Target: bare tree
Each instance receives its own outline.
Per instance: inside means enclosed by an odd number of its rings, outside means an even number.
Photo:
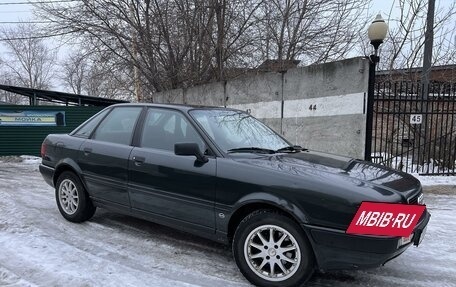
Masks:
[[[60,78],[63,85],[71,89],[74,93],[81,94],[86,94],[90,96],[110,98],[123,99],[127,100],[131,97],[132,91],[128,88],[132,85],[128,76],[129,72],[124,69],[118,69],[108,60],[102,58],[98,58],[101,54],[84,52],[82,48],[74,52],[70,52],[62,64]]]
[[[2,101],[8,104],[13,104],[17,105],[22,104],[28,104],[28,98],[23,96],[12,93],[7,91],[1,90],[0,91],[0,101]],[[4,85],[16,85],[18,84],[14,82],[13,77],[9,72],[3,69],[4,65],[0,65],[0,77],[1,81],[0,83]],[[0,58],[0,64],[2,64],[2,60]]]
[[[82,0],[80,1],[45,1],[36,5],[40,17],[51,22],[48,33],[70,35],[84,43],[86,49],[99,54],[115,69],[122,66],[130,78],[138,100],[148,98],[151,93],[176,88],[183,88],[207,82],[227,79],[229,69],[241,67],[255,67],[269,57],[283,59],[301,59],[308,63],[322,62],[344,57],[354,44],[352,40],[358,29],[364,25],[357,15],[362,12],[366,5],[364,0],[319,0],[315,1],[299,0],[146,0],[102,0],[96,1]]]
[[[20,24],[12,28],[6,28],[1,31],[3,43],[7,50],[4,60],[4,64],[13,81],[18,85],[32,88],[43,89],[48,89],[51,85],[51,80],[56,58],[56,52],[47,47],[42,39],[36,37],[35,27],[30,24]]]
[[[127,100],[131,100],[133,94],[132,85],[131,73],[131,71],[127,71],[127,73],[121,69],[115,69],[115,67],[106,65],[101,61],[91,61],[87,76],[84,80],[83,84],[84,90],[89,96]]]
[[[73,93],[80,94],[83,92],[83,84],[87,77],[90,68],[88,63],[87,56],[79,50],[78,52],[74,53],[70,53],[68,57],[64,60],[61,66],[61,71],[60,78],[65,86],[71,89]]]
[[[299,0],[272,0],[264,2],[261,21],[262,41],[263,53],[268,58],[272,57],[281,60],[299,59],[304,63],[319,63],[343,58],[354,47],[357,34],[365,25],[365,19],[358,16],[365,11],[369,2],[361,0],[344,0],[340,1],[324,0],[317,1]]]
[[[42,16],[54,23],[51,28],[51,32],[72,33],[84,41],[85,45],[90,45],[91,49],[115,59],[115,65],[124,64],[133,72],[138,71],[138,75],[131,75],[137,85],[139,81],[146,93],[187,86],[207,81],[216,74],[216,79],[223,79],[223,71],[229,60],[240,54],[238,52],[250,42],[241,38],[252,25],[253,14],[258,7],[258,3],[245,0],[230,1],[222,0],[210,0],[190,1],[182,0],[168,1],[162,0],[128,1],[123,0],[109,1],[91,1],[83,0],[76,3],[46,3],[38,5]]]

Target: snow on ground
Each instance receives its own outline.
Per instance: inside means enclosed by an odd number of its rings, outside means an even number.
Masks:
[[[415,174],[411,174],[414,176],[419,179],[422,185],[425,186],[445,185],[449,185],[454,186],[456,187],[456,176],[426,176]]]
[[[387,153],[381,152],[372,153],[372,158],[374,162],[407,172],[412,174],[419,179],[423,184],[428,186],[437,184],[442,185],[456,185],[456,176],[446,176],[446,179],[440,176],[422,176],[418,174],[433,174],[431,173],[440,174],[454,174],[456,170],[447,167],[450,163],[446,161],[444,165],[441,160],[427,159],[427,162],[422,165],[416,164],[416,158],[411,154],[405,154],[402,156],[397,156]],[[455,160],[454,164],[456,164]]]
[[[203,239],[138,219],[105,211],[99,209],[92,220],[81,224],[74,224],[63,220],[56,207],[53,189],[43,181],[38,171],[39,158],[24,157],[19,160],[0,160],[0,286],[198,286],[250,286],[238,270],[228,247]],[[455,219],[456,191],[454,195],[441,195],[427,194],[426,201],[432,215],[425,239],[419,248],[412,247],[399,257],[379,268],[360,271],[347,271],[316,273],[307,286],[456,286],[456,223]]]

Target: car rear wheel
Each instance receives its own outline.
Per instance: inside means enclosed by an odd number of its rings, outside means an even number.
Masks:
[[[239,268],[245,277],[252,283],[258,286],[301,286],[310,278],[314,270],[314,256],[309,243],[305,235],[299,226],[294,221],[279,213],[267,210],[260,210],[252,213],[242,220],[237,229],[233,241],[233,251],[234,257]]]
[[[94,215],[96,208],[93,204],[79,178],[72,172],[65,171],[60,175],[57,181],[55,192],[56,200],[58,208],[63,217],[72,222],[82,222],[88,220]]]

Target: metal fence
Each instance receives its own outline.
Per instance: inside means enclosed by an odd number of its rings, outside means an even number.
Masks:
[[[423,98],[422,87],[421,83],[405,82],[380,82],[375,84],[372,142],[372,161],[400,170],[410,173],[418,173],[424,175],[456,175],[456,170],[456,84],[436,83],[430,83],[428,96]]]

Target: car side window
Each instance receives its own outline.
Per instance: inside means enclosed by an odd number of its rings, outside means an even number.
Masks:
[[[106,109],[96,115],[83,125],[71,135],[88,138],[92,133],[95,128],[100,121],[109,111],[109,109]]]
[[[164,109],[149,109],[146,117],[141,140],[141,147],[161,149],[163,150],[174,151],[174,143],[197,143],[204,152],[205,148],[204,142],[194,128],[182,114],[178,112]]]
[[[134,130],[135,124],[141,112],[142,107],[118,107],[113,109],[100,124],[96,130],[93,137],[94,140],[104,141],[113,143],[129,145],[131,141]]]

